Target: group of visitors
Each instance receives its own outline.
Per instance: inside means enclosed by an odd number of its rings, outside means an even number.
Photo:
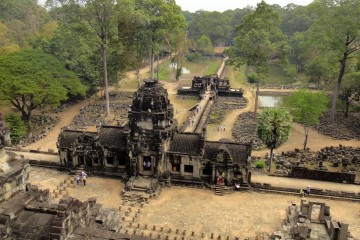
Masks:
[[[311,190],[311,188],[309,184],[306,189],[300,189],[300,194],[303,198],[305,194],[308,195],[310,194]]]
[[[151,161],[149,160],[144,160],[143,167],[144,165],[144,171],[151,171]]]
[[[218,127],[218,131],[225,131],[225,126],[223,125],[219,125]]]
[[[87,175],[83,170],[80,175],[76,175],[75,179],[78,186],[80,186],[80,182],[82,181],[84,186],[86,185]]]

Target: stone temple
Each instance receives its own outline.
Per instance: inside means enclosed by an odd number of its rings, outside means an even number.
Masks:
[[[61,164],[75,170],[84,169],[91,173],[121,177],[125,179],[140,176],[167,181],[168,183],[209,184],[215,183],[218,176],[223,176],[226,185],[230,185],[247,182],[252,174],[248,170],[248,159],[251,154],[251,143],[236,144],[230,140],[215,142],[206,140],[206,131],[205,127],[200,133],[185,133],[180,131],[177,122],[174,118],[174,109],[169,100],[167,90],[155,79],[148,79],[143,86],[134,93],[133,101],[128,110],[128,123],[124,126],[100,126],[96,132],[79,131],[64,129],[59,136],[58,147]]]

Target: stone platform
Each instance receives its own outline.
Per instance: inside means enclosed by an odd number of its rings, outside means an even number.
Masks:
[[[158,179],[157,179],[150,177],[142,176],[138,176],[136,177],[131,177],[127,183],[125,188],[122,193],[122,198],[124,202],[144,203],[148,203],[150,198],[153,198],[158,197],[161,191],[161,187],[159,183]]]

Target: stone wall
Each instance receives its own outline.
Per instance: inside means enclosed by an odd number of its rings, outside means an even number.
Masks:
[[[9,199],[15,194],[18,192],[25,190],[25,187],[28,181],[30,169],[30,166],[26,160],[18,160],[15,162],[10,162],[9,165],[10,169],[5,172],[0,173],[0,203]]]
[[[354,184],[355,182],[356,174],[354,173],[334,172],[325,171],[321,170],[313,170],[302,167],[294,167],[290,173],[290,177],[299,178],[309,179],[316,180],[333,182]]]

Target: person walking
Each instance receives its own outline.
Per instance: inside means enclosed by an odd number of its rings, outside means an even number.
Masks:
[[[300,189],[300,194],[302,198],[304,197],[304,193],[303,189]]]
[[[76,182],[79,187],[80,184],[80,177],[78,174],[75,178]]]
[[[84,187],[86,184],[86,175],[84,175],[82,177]]]

